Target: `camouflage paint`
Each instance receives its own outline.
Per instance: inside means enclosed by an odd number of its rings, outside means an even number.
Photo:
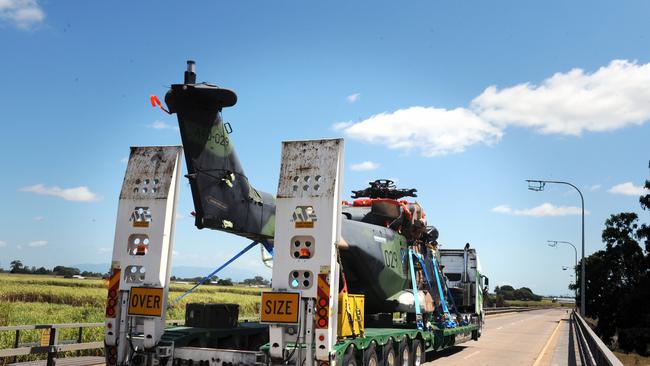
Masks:
[[[275,223],[275,198],[270,194],[255,190],[249,183],[240,163],[221,117],[222,109],[236,104],[237,98],[234,92],[209,84],[174,84],[166,95],[165,100],[170,112],[177,114],[188,170],[188,176],[196,213],[195,224],[199,229],[208,228],[228,232],[261,242],[273,242]],[[407,267],[404,260],[407,247],[405,238],[392,229],[346,218],[342,222],[342,236],[347,244],[340,252],[349,290],[353,293],[366,294],[366,309],[368,313],[394,311],[399,303],[390,298],[409,288]]]

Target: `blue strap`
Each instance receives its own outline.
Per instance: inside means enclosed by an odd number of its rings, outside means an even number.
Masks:
[[[412,286],[412,290],[414,298],[415,309],[416,317],[416,324],[418,329],[421,330],[424,328],[422,320],[422,316],[420,308],[419,299],[419,293],[417,285],[413,263],[413,259],[412,259],[415,254],[412,249],[408,249],[409,257],[409,265],[411,277]]]
[[[442,305],[445,318],[445,322],[444,323],[445,327],[450,328],[458,326],[453,318],[452,318],[448,308],[446,302],[442,289],[439,273],[439,268],[435,257],[432,257],[432,261],[434,266],[434,271],[437,283],[437,285]]]
[[[432,257],[432,261],[434,265],[434,271],[436,279],[439,295],[442,301],[441,302],[443,309],[444,314],[449,314],[449,310],[447,306],[442,287],[439,274],[437,268],[437,262],[434,257],[433,259]]]
[[[274,250],[272,245],[266,240],[265,240],[261,242],[261,243],[266,250],[271,256],[272,258],[274,255]]]
[[[191,288],[181,295],[174,300],[170,306],[174,306],[184,297],[188,294],[195,290],[197,287],[211,279],[214,275],[230,264],[244,254],[253,247],[259,243],[254,241],[248,245],[233,257],[226,262],[211,273],[205,277]]]
[[[458,309],[454,299],[453,295],[452,295],[449,287],[445,285],[445,286],[447,290],[447,294],[449,298],[450,299],[453,306],[454,311],[457,312],[458,312]]]
[[[425,278],[427,282],[427,285],[429,289],[430,293],[433,293],[433,290],[431,282],[430,276],[426,267],[426,264],[423,257],[418,253],[414,252],[414,254],[419,261],[425,275]]]

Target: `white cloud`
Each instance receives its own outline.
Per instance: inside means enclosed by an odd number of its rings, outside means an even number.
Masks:
[[[467,147],[477,143],[492,144],[498,141],[502,135],[502,131],[489,123],[485,122],[469,110],[461,108],[451,110],[429,107],[411,107],[391,112],[387,112],[375,115],[358,123],[338,123],[335,128],[343,131],[348,137],[370,143],[385,145],[392,149],[408,150],[416,150],[429,157],[461,152]]]
[[[33,217],[33,220],[36,221],[44,221],[45,219],[45,217],[43,216],[37,216]]]
[[[7,244],[6,241],[4,241],[0,240],[0,248],[2,247],[6,247]]]
[[[558,73],[536,85],[529,83],[524,83],[501,89],[491,85],[472,101],[472,109],[482,118],[504,127],[510,125],[532,128],[538,132],[546,134],[579,135],[585,131],[597,132],[610,131],[632,125],[639,125],[650,119],[650,64],[640,64],[625,60],[616,60],[592,73],[577,68],[565,73]]]
[[[37,184],[21,188],[20,191],[33,193],[41,195],[47,195],[59,197],[69,201],[88,202],[98,201],[102,197],[92,192],[85,186],[70,188],[61,188],[57,186],[46,186],[42,184]]]
[[[359,100],[361,94],[359,93],[353,93],[355,94],[348,95],[346,98],[347,102],[350,103],[354,103]]]
[[[157,130],[172,129],[178,130],[178,127],[159,120],[157,120],[148,125],[149,128],[152,128]]]
[[[624,183],[618,184],[610,188],[607,192],[614,194],[618,194],[632,196],[639,196],[644,195],[650,193],[642,186],[637,186],[630,182],[626,182]]]
[[[475,144],[491,144],[499,141],[506,129],[511,126],[528,128],[542,134],[579,135],[585,132],[606,132],[634,125],[640,125],[650,120],[650,64],[639,64],[635,61],[615,60],[591,73],[577,68],[564,73],[557,73],[544,80],[538,85],[527,82],[500,89],[495,86],[490,86],[474,99],[468,108],[448,109],[416,106],[378,114],[359,122],[337,122],[333,127],[353,139],[401,150],[416,150],[429,157],[461,152]]]
[[[0,19],[7,21],[22,29],[29,29],[45,20],[45,14],[36,0],[0,0]]]
[[[370,161],[364,161],[364,162],[353,164],[350,167],[351,170],[356,171],[366,171],[373,170],[377,169],[380,165],[377,163]]]
[[[512,209],[507,205],[500,205],[491,209],[491,211],[497,213],[508,214],[512,213]]]
[[[43,247],[47,245],[48,243],[48,241],[42,240],[36,240],[38,241],[33,241],[27,244],[30,247]]]
[[[518,216],[531,216],[535,217],[554,216],[581,215],[581,208],[573,206],[556,206],[550,203],[544,203],[533,208],[523,209],[513,209],[507,205],[500,205],[491,209],[491,211],[496,213],[513,215]],[[585,216],[590,213],[585,209]]]
[[[594,192],[594,191],[598,191],[602,186],[600,184],[597,184],[587,187],[588,190]]]

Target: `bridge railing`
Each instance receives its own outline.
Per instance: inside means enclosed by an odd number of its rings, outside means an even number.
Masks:
[[[587,323],[578,312],[574,310],[571,315],[573,328],[576,337],[582,365],[593,366],[599,365],[619,366],[623,366],[622,363],[592,330]]]
[[[95,323],[78,323],[56,324],[27,325],[5,326],[0,326],[0,332],[12,332],[15,334],[14,339],[14,348],[0,349],[0,365],[8,363],[16,363],[19,356],[35,354],[47,354],[47,366],[53,366],[58,353],[71,351],[75,352],[78,357],[83,350],[100,349],[104,348],[104,341],[96,341],[84,342],[84,329],[93,328],[105,327],[103,322]],[[21,333],[27,331],[40,331],[40,342],[30,342],[26,343],[21,341]],[[76,339],[60,339],[62,329],[77,329],[76,335]],[[183,324],[183,321],[173,320],[168,320],[167,325],[178,325]]]
[[[527,311],[545,309],[544,307],[517,307],[514,306],[510,307],[498,307],[490,308],[488,307],[484,308],[486,315],[514,312],[523,312]]]

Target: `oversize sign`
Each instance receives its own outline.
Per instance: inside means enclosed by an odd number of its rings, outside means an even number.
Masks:
[[[144,316],[159,317],[162,315],[163,303],[163,288],[141,287],[132,287],[129,296],[129,301],[128,314],[131,315]]]
[[[297,323],[298,321],[299,307],[300,297],[299,293],[277,292],[262,292],[261,311],[261,322],[270,323]]]

